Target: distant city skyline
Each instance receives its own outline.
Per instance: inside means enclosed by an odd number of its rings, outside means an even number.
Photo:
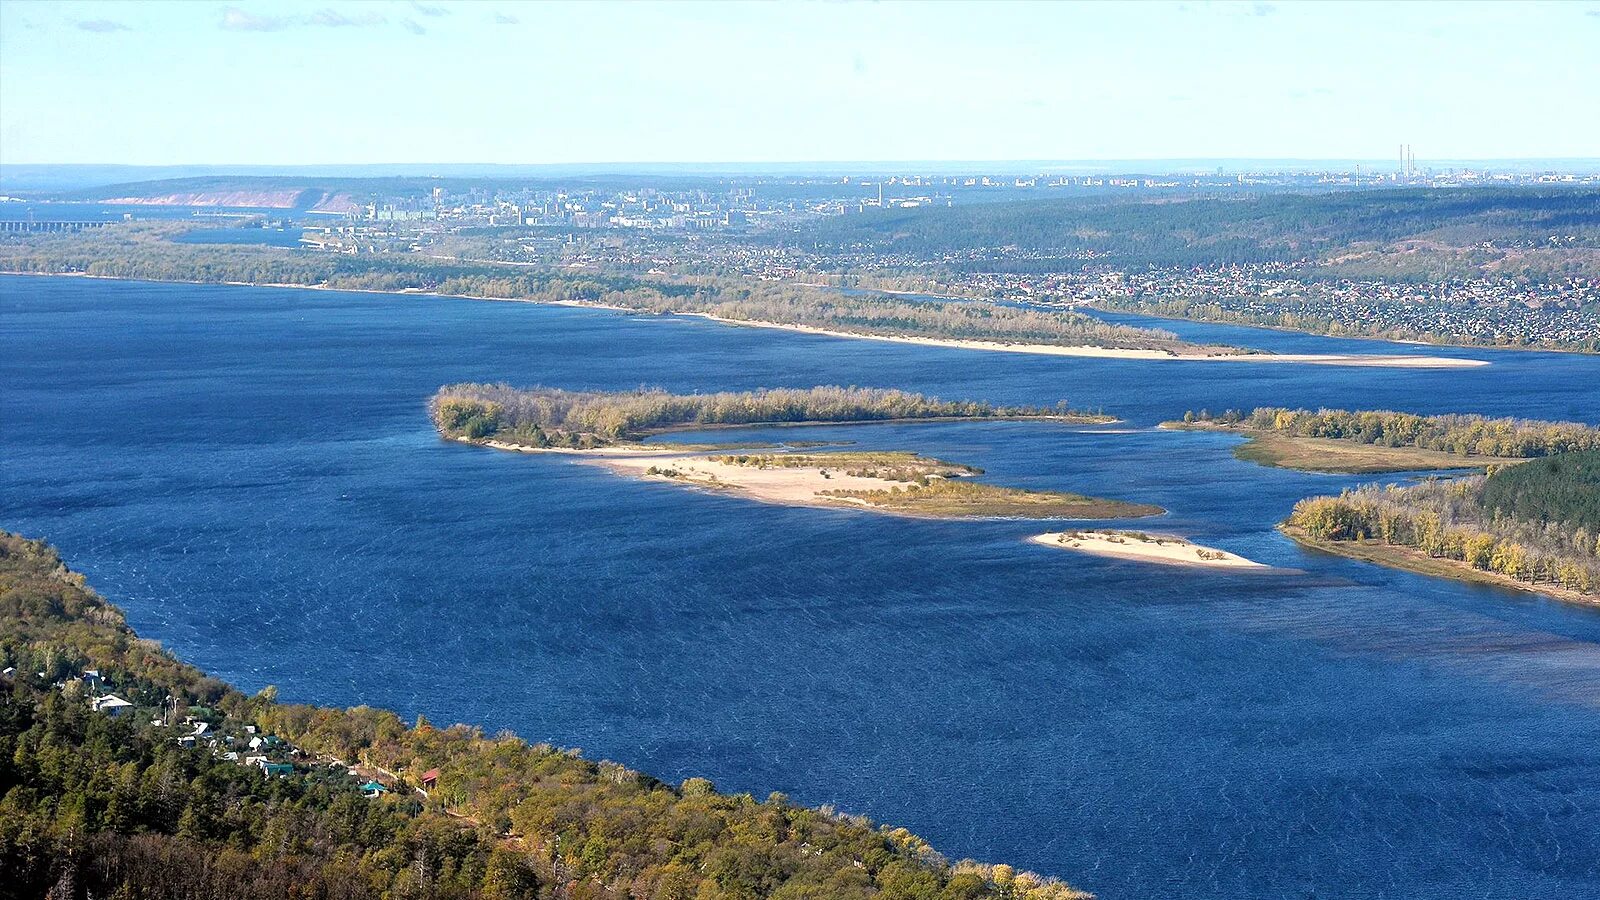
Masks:
[[[784,3],[543,4],[422,2],[34,3],[0,0],[0,163],[19,164],[239,165],[480,164],[836,164],[848,161],[1015,161],[1398,160],[1400,144],[1413,146],[1418,167],[1475,160],[1594,159],[1600,145],[1600,3],[1354,3],[1177,2],[1128,4]]]

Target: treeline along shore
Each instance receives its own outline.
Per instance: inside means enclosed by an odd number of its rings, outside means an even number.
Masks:
[[[1309,498],[1298,503],[1285,525],[1289,533],[1330,549],[1434,574],[1484,573],[1500,580],[1567,597],[1600,603],[1600,450],[1557,455],[1480,476],[1426,482],[1411,486],[1368,486],[1331,496]]]
[[[249,697],[134,635],[119,610],[93,591],[44,543],[0,533],[0,895],[31,898],[239,898],[243,900],[424,900],[754,900],[979,900],[983,898],[1062,900],[1087,896],[1056,880],[998,865],[948,861],[911,833],[832,811],[798,806],[784,797],[721,793],[702,777],[671,785],[613,763],[460,725],[442,728],[365,707],[346,710],[278,703],[271,688]]]

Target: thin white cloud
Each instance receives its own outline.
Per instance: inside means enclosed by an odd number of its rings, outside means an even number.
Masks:
[[[387,19],[383,16],[374,12],[367,12],[353,17],[344,15],[330,8],[323,8],[313,13],[305,19],[305,23],[309,25],[327,27],[370,27],[382,25],[387,23]]]
[[[112,33],[132,30],[129,26],[119,21],[107,19],[96,19],[94,20],[83,20],[76,22],[76,27],[80,30],[97,33]]]
[[[388,26],[391,21],[385,16],[371,10],[351,15],[327,6],[304,16],[282,16],[258,14],[235,6],[225,7],[219,26],[222,30],[248,32],[272,32],[298,27],[343,28],[368,28]],[[424,34],[427,30],[413,19],[403,18],[395,24],[415,34]]]
[[[520,20],[516,17],[512,15],[504,13],[496,13],[492,20],[494,24],[501,25],[514,25],[519,24]]]
[[[282,30],[290,25],[290,20],[282,17],[257,15],[235,7],[226,7],[223,12],[223,16],[219,27],[224,30],[248,32],[265,32]]]
[[[445,7],[425,4],[414,0],[411,4],[412,8],[420,15],[428,17],[440,17],[450,15],[451,11]]]

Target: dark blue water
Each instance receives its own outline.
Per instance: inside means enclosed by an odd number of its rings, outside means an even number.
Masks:
[[[1356,480],[1259,468],[1231,458],[1232,437],[1150,429],[1189,408],[1338,404],[1600,421],[1600,359],[1570,355],[1447,351],[1494,361],[1476,370],[1430,371],[1074,359],[943,350],[523,304],[288,290],[0,278],[0,526],[49,538],[150,637],[247,691],[275,683],[286,700],[382,706],[573,746],[673,779],[706,774],[727,790],[780,791],[913,828],[951,855],[1001,860],[1063,876],[1108,898],[1569,898],[1600,895],[1600,612],[1507,591],[1434,580],[1299,550],[1271,530],[1297,498]],[[1139,527],[1178,532],[1283,568],[1270,574],[1184,573],[1025,544],[1037,524],[908,520],[843,510],[791,509],[615,477],[576,460],[494,452],[437,441],[425,418],[423,401],[442,382],[497,379],[580,388],[734,389],[837,381],[1007,402],[1102,406],[1130,420],[1112,428],[963,423],[784,430],[783,438],[850,439],[872,447],[912,449],[985,467],[994,481],[1157,502],[1173,512]],[[1187,334],[1289,350],[1411,352],[1415,348],[1186,324]]]
[[[301,246],[301,240],[304,230],[300,228],[274,228],[252,227],[228,228],[201,228],[178,236],[172,239],[179,243],[206,244],[237,244],[259,245],[294,248]]]

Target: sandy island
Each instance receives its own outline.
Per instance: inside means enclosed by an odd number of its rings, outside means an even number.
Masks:
[[[960,464],[896,452],[793,454],[776,449],[754,454],[641,445],[579,449],[532,447],[493,440],[448,438],[479,446],[525,453],[552,453],[579,457],[582,462],[603,467],[620,476],[731,493],[755,501],[794,506],[852,508],[894,515],[937,519],[1012,518],[1069,520],[1137,518],[1162,513],[1161,507],[1052,491],[1034,491],[967,481],[967,476],[982,472]]]
[[[738,492],[758,500],[788,505],[872,507],[868,502],[854,498],[824,496],[819,492],[835,490],[883,490],[906,486],[906,482],[848,474],[840,467],[764,467],[732,464],[715,459],[714,455],[726,455],[726,450],[713,455],[685,454],[682,449],[647,445],[582,449],[560,448],[538,448],[490,439],[464,442],[496,449],[530,453],[549,453],[577,456],[592,464],[601,465],[620,475]]]
[[[1047,532],[1030,538],[1031,542],[1052,547],[1075,550],[1091,554],[1160,564],[1242,569],[1265,569],[1269,567],[1228,552],[1206,547],[1172,536],[1104,531]]]

